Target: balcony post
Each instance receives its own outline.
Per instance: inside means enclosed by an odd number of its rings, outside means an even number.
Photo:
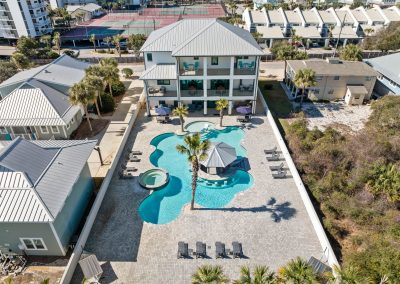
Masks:
[[[148,117],[152,116],[150,114],[150,105],[149,98],[148,89],[147,80],[144,80],[144,88],[146,99],[146,107],[147,115]]]
[[[207,57],[203,57],[203,87],[204,111],[204,115],[207,115]]]
[[[233,91],[234,73],[234,61],[235,57],[233,56],[231,57],[230,68],[229,85],[229,94],[228,98],[229,102],[229,108],[228,113],[230,114],[232,113],[232,109]]]
[[[255,74],[254,85],[253,91],[254,89],[254,100],[258,99],[257,98],[258,84],[259,67],[260,63],[260,56],[256,56],[256,67],[255,72],[256,70]],[[253,115],[255,111],[255,107],[253,110]]]

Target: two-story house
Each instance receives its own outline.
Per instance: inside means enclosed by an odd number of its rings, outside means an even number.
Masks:
[[[245,30],[216,19],[185,19],[162,28],[151,33],[141,49],[144,55],[145,70],[139,79],[144,80],[148,115],[151,108],[161,104],[165,104],[177,106],[178,104],[195,105],[198,110],[202,109],[206,115],[208,108],[215,108],[215,101],[225,97],[229,102],[228,111],[231,115],[233,107],[245,103],[252,103],[254,111],[257,93],[257,84],[260,58],[263,54],[262,50],[249,32]]]

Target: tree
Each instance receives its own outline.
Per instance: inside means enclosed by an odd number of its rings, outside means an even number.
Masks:
[[[372,34],[375,30],[372,28],[364,28],[363,30],[365,34],[367,37]]]
[[[192,284],[218,284],[229,283],[229,278],[225,275],[223,273],[222,267],[218,265],[213,266],[211,265],[203,265],[198,268],[196,272],[192,275]]]
[[[184,116],[185,118],[188,114],[188,107],[187,107],[183,105],[176,107],[172,112],[172,113],[174,116],[178,116],[180,121],[181,127],[181,131],[183,134],[184,130],[184,121],[185,123]]]
[[[197,185],[197,181],[199,168],[199,161],[204,161],[207,157],[207,151],[209,147],[209,140],[202,140],[199,132],[194,134],[185,136],[184,141],[185,145],[177,145],[176,148],[179,153],[186,155],[192,167],[192,197],[190,209],[193,210],[194,208],[195,197]]]
[[[50,284],[50,280],[51,279],[48,278],[44,279],[44,280],[39,283],[41,284]]]
[[[46,45],[47,48],[51,48],[51,35],[42,35],[39,40],[40,42],[41,43],[45,45]]]
[[[91,34],[90,37],[90,39],[89,39],[91,43],[92,43],[94,47],[94,51],[96,52],[96,35],[95,34]]]
[[[16,65],[12,62],[4,61],[0,61],[0,83],[1,83],[18,73],[18,69]]]
[[[227,4],[228,7],[231,11],[231,15],[235,17],[236,13],[236,11],[238,8],[238,7],[235,1],[233,0],[229,0]]]
[[[347,44],[340,52],[340,57],[342,60],[353,61],[362,61],[363,56],[362,55],[362,50],[359,46],[352,44]]]
[[[240,277],[239,279],[234,281],[233,283],[236,284],[272,284],[276,283],[275,275],[274,272],[270,271],[268,266],[256,266],[253,272],[253,274],[251,274],[250,268],[247,266],[242,266],[240,272]]]
[[[88,112],[87,108],[88,104],[94,101],[95,97],[95,93],[93,89],[82,81],[81,82],[74,84],[69,91],[69,101],[70,101],[72,105],[81,105],[84,109],[84,110],[89,127],[90,131],[93,131]]]
[[[258,32],[253,32],[255,33],[251,33],[253,37],[256,41],[258,44],[263,35],[262,34]]]
[[[95,97],[93,101],[95,104],[97,113],[100,118],[101,116],[100,109],[98,105],[98,99],[99,97],[101,101],[101,96],[104,92],[103,82],[101,78],[96,76],[86,75],[84,78],[84,84],[88,86],[85,87],[89,88],[93,88],[95,92]]]
[[[102,58],[99,63],[101,67],[109,66],[116,67],[118,66],[118,62],[113,58]]]
[[[53,44],[56,49],[57,49],[59,55],[61,52],[61,39],[60,34],[59,32],[55,32],[53,35]]]
[[[361,277],[358,269],[357,269],[353,266],[349,266],[345,268],[339,268],[341,267],[335,265],[333,268],[336,275],[337,276],[330,275],[330,277],[333,283],[340,284],[360,284],[367,283],[369,282],[365,280],[367,279],[361,279]]]
[[[284,283],[301,284],[316,284],[318,283],[317,279],[317,275],[313,268],[307,264],[307,262],[302,259],[298,257],[295,259],[290,260],[288,264],[279,270],[279,274],[278,276]]]
[[[373,194],[378,195],[385,195],[389,202],[396,202],[400,201],[400,172],[397,166],[393,164],[383,164],[379,162],[372,164],[367,174],[366,181],[367,187]]]
[[[307,68],[303,68],[305,69],[300,69],[296,74],[294,79],[294,83],[296,87],[301,89],[300,109],[302,107],[303,99],[304,101],[305,92],[306,88],[308,88],[316,85],[315,74],[314,70]]]
[[[121,71],[125,78],[128,78],[132,76],[133,74],[133,70],[130,68],[123,68]]]
[[[228,100],[224,99],[221,99],[216,102],[216,110],[219,111],[220,119],[220,127],[224,126],[222,124],[224,114],[224,110],[228,107],[229,103]]]
[[[113,44],[114,44],[117,51],[119,55],[120,58],[121,56],[121,43],[120,43],[122,38],[121,35],[117,34],[118,35],[113,36]]]
[[[105,37],[103,40],[103,42],[107,44],[108,50],[109,53],[110,51],[110,44],[112,41],[111,37]]]
[[[35,39],[29,38],[25,36],[22,36],[18,39],[16,47],[16,52],[17,52],[24,55],[29,58],[31,58],[35,56],[38,45],[37,41]]]
[[[146,39],[145,35],[143,34],[133,34],[129,36],[127,40],[127,44],[129,49],[133,50],[134,54],[137,56],[139,55],[140,49],[143,45]]]
[[[23,70],[28,68],[30,65],[30,61],[28,57],[23,54],[19,52],[15,52],[12,54],[11,61],[19,70]]]

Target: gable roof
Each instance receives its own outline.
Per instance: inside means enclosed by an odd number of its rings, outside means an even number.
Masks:
[[[395,53],[393,54],[392,54],[365,60],[364,61],[371,66],[377,71],[396,83],[400,85],[400,53]]]
[[[243,29],[231,25],[217,19],[185,19],[165,27],[151,33],[141,49],[142,52],[150,52],[154,51],[163,52],[171,52],[173,56],[220,56],[243,55],[263,55],[262,51],[250,33]]]
[[[177,78],[176,69],[176,65],[174,64],[156,64],[144,71],[140,77],[141,80],[158,80],[156,79],[176,80]]]
[[[46,141],[27,141],[17,137],[16,139],[0,150],[0,222],[49,222],[54,220],[62,209],[64,205],[83,169],[97,141],[89,140],[60,141],[54,140],[50,144]]]

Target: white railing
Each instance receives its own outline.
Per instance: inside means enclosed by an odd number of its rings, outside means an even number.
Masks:
[[[277,140],[288,167],[292,175],[306,209],[323,250],[323,253],[329,266],[333,267],[334,265],[339,266],[337,259],[325,232],[305,187],[295,165],[284,140],[275,121],[261,92],[258,87],[258,95],[263,105],[268,120],[270,124],[274,134]]]

